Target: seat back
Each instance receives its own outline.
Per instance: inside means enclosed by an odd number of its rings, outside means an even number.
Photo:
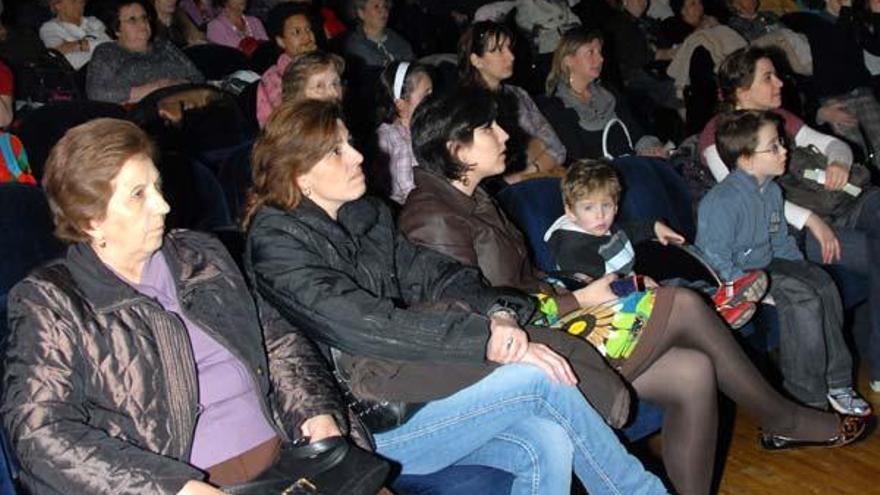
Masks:
[[[0,495],[15,495],[17,493],[14,482],[18,475],[16,463],[11,449],[6,439],[2,428],[0,428]]]
[[[240,70],[248,68],[248,61],[242,52],[237,49],[226,46],[214,44],[201,44],[188,47],[183,50],[184,54],[188,57],[204,76],[206,80],[220,80],[228,75]]]
[[[61,254],[64,246],[53,235],[54,226],[46,199],[41,189],[34,186],[18,183],[2,183],[0,187],[0,232],[4,232],[0,239],[0,335],[5,335],[7,331],[7,295],[10,289],[27,275],[29,271],[40,264]]]
[[[15,77],[16,99],[31,103],[43,104],[58,101],[83,100],[85,96],[81,78],[61,53],[55,50],[44,50],[36,57],[10,61],[10,66]]]
[[[559,178],[547,177],[526,180],[509,186],[503,189],[497,194],[496,198],[506,213],[525,234],[535,265],[544,272],[551,272],[556,270],[556,264],[543,239],[545,232],[564,211]]]
[[[32,171],[37,180],[41,179],[45,162],[51,149],[67,130],[90,120],[101,117],[125,118],[126,112],[121,106],[110,103],[81,100],[82,101],[56,102],[31,111],[23,116],[20,123],[15,132],[22,142],[27,151]]]

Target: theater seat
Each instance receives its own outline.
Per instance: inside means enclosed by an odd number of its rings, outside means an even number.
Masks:
[[[556,265],[543,239],[545,232],[564,211],[559,178],[534,178],[506,187],[497,194],[496,198],[512,221],[524,232],[536,266],[544,272],[556,271]],[[658,430],[662,424],[662,410],[645,401],[639,401],[630,425],[621,432],[629,441],[636,441]]]
[[[0,495],[16,495],[15,481],[17,478],[17,468],[9,446],[1,427],[0,429]]]
[[[34,186],[18,183],[1,183],[0,188],[0,234],[0,336],[5,336],[7,331],[7,296],[10,289],[27,275],[30,270],[44,262],[61,254],[64,246],[53,235],[54,227],[47,202],[42,190]]]
[[[78,125],[99,117],[125,118],[125,110],[121,106],[110,103],[82,100],[66,102],[56,102],[31,111],[24,115],[15,133],[21,140],[27,152],[34,176],[39,180],[42,176],[44,164],[52,147],[64,134],[67,130]]]

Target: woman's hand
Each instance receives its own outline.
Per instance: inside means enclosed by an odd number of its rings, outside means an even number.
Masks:
[[[655,60],[660,61],[671,61],[675,56],[678,50],[678,45],[675,45],[669,48],[660,48],[655,51]]]
[[[342,435],[333,417],[327,413],[310,418],[303,423],[300,428],[303,435],[310,438],[310,443],[322,440],[326,438],[338,436]]]
[[[185,484],[183,488],[176,495],[224,495],[224,492],[204,482],[192,480]]]
[[[655,289],[659,287],[659,284],[652,278],[648,276],[642,276],[642,280],[646,289]]]
[[[855,127],[858,123],[857,118],[851,114],[844,103],[840,102],[829,102],[820,107],[817,113],[819,122],[829,122],[832,126],[849,127]]]
[[[547,346],[539,343],[528,343],[528,347],[522,358],[519,362],[533,365],[543,370],[550,377],[553,382],[560,383],[567,385],[577,385],[577,378],[567,360]]]
[[[534,173],[545,173],[550,172],[560,167],[560,164],[556,162],[550,154],[548,146],[541,139],[533,138],[529,141],[526,153],[529,166]]]
[[[826,223],[817,215],[814,213],[809,216],[805,225],[821,246],[823,263],[828,264],[832,263],[840,259],[841,248],[836,235],[829,225]]]
[[[841,190],[847,183],[849,179],[849,168],[842,164],[837,162],[829,164],[826,168],[826,177],[824,186],[826,190]]]
[[[654,225],[654,232],[657,239],[664,246],[670,243],[679,245],[685,243],[685,238],[661,221],[657,221]]]
[[[617,279],[617,275],[612,273],[595,280],[585,287],[576,290],[572,292],[579,304],[581,308],[591,307],[618,298],[610,289],[610,283]]]
[[[489,361],[504,364],[520,361],[527,350],[528,344],[528,336],[519,326],[516,320],[508,314],[499,311],[490,317],[490,338],[487,345],[486,356]]]

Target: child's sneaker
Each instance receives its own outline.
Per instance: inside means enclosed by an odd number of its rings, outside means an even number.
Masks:
[[[726,283],[720,287],[712,298],[717,308],[723,308],[728,306],[733,307],[737,306],[745,302],[760,302],[766,293],[768,286],[768,278],[765,272],[760,270],[752,271],[730,283]]]
[[[839,388],[829,389],[827,396],[830,405],[838,412],[845,415],[864,416],[869,416],[872,412],[870,404],[858,395],[858,393],[850,386],[845,388]]]
[[[756,304],[752,302],[744,302],[736,306],[727,306],[717,309],[720,314],[732,329],[738,329],[747,323],[753,316],[757,308]]]

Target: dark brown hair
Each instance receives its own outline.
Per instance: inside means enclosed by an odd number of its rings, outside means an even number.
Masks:
[[[264,205],[272,206],[286,211],[296,208],[302,200],[303,194],[296,182],[297,178],[306,173],[323,158],[332,151],[339,141],[339,122],[342,118],[342,112],[337,103],[315,100],[285,100],[272,114],[256,141],[252,155],[254,184],[249,194],[242,223],[247,228],[255,213]]]
[[[482,21],[475,23],[466,29],[459,39],[458,48],[458,61],[459,81],[462,86],[471,86],[486,88],[486,84],[477,68],[471,62],[469,57],[473,54],[482,57],[488,52],[496,50],[507,40],[512,44],[514,39],[512,32],[505,25],[490,21]]]
[[[747,89],[751,87],[755,79],[757,63],[762,59],[773,60],[771,52],[765,49],[757,47],[747,47],[735,51],[725,58],[718,70],[718,78],[719,95],[721,99],[723,110],[732,110],[736,108],[737,89]]]
[[[114,188],[112,182],[127,161],[134,156],[143,155],[153,159],[155,154],[154,146],[147,134],[131,122],[117,119],[102,118],[96,119],[68,130],[52,149],[47,160],[42,184],[47,196],[54,220],[56,237],[68,242],[87,242],[91,237],[85,232],[90,229],[90,222],[104,219]]]
[[[737,110],[720,115],[718,119],[715,135],[715,141],[718,154],[727,167],[731,169],[737,167],[739,157],[751,157],[757,149],[760,129],[769,124],[781,129],[783,124],[782,117],[771,111]],[[780,133],[781,137],[785,133]]]

